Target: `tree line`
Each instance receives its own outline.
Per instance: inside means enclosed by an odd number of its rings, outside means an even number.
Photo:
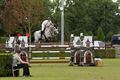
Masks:
[[[64,9],[65,15],[64,14],[65,20],[65,40],[68,41],[69,39],[70,34],[74,34],[78,36],[81,32],[85,34],[83,35],[90,35],[94,36],[96,40],[110,41],[113,34],[117,34],[120,33],[120,12],[119,8],[120,0],[116,1],[118,2],[114,2],[111,0],[65,0],[65,5],[64,3],[65,11]],[[35,31],[39,29],[40,29],[41,23],[41,22],[49,16],[53,17],[52,18],[52,21],[55,23],[59,30],[60,32],[61,22],[61,10],[60,12],[61,4],[61,0],[53,0],[53,2],[52,2],[49,0],[0,0],[0,35],[3,36],[8,36],[9,34],[14,35],[17,33],[21,33],[23,34],[28,33],[30,32],[33,37],[34,30]],[[60,38],[60,34],[59,33],[58,38]]]

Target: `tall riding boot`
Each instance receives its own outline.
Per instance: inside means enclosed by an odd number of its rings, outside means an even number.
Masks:
[[[40,40],[42,40],[43,35],[43,31],[41,31],[40,35],[41,33],[41,37]]]

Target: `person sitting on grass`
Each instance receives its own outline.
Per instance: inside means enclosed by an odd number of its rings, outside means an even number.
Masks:
[[[27,61],[23,61],[21,57],[20,58],[20,54],[23,52],[21,50],[17,50],[15,54],[13,56],[13,69],[18,69],[23,68],[23,76],[27,77],[31,77],[29,69],[29,62]]]

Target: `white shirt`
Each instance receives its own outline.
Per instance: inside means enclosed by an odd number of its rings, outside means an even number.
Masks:
[[[49,27],[52,23],[51,20],[44,20],[42,23],[42,29],[41,30],[43,31],[45,27]]]
[[[18,55],[17,53],[13,55],[13,66],[17,66],[17,64],[20,64],[20,60],[19,53]]]

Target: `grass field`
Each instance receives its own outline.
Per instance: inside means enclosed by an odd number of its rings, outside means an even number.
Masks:
[[[22,72],[20,72],[20,77],[0,77],[0,80],[120,80],[120,59],[103,59],[104,64],[103,67],[84,67],[72,66],[74,67],[68,66],[68,63],[52,63],[54,64],[50,63],[35,64],[31,64],[32,67],[30,69],[32,77],[22,77]]]

